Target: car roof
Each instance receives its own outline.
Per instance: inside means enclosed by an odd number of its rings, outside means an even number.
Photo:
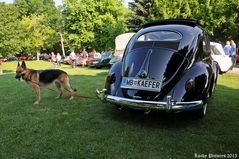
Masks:
[[[173,24],[177,24],[186,25],[194,27],[198,25],[199,24],[197,20],[191,19],[162,19],[164,20],[160,20],[147,23],[142,26],[142,28],[151,27],[151,26],[164,25]]]

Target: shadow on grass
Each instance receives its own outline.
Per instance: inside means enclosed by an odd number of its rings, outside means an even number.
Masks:
[[[195,119],[190,111],[186,112],[174,113],[169,114],[164,111],[152,111],[147,115],[145,115],[143,110],[124,109],[120,111],[113,105],[109,106],[105,106],[107,110],[103,112],[107,118],[114,120],[118,122],[125,122],[133,124],[138,124],[142,126],[158,127],[165,128],[184,128],[188,126],[188,125],[197,124],[201,125],[213,120],[218,121],[226,121],[230,121],[230,116],[233,121],[233,115],[238,115],[239,111],[237,107],[239,104],[237,97],[239,93],[239,89],[235,89],[222,85],[218,85],[212,97],[208,101],[208,112],[203,119]],[[218,122],[217,125],[223,126],[226,122]],[[236,124],[239,126],[236,121],[235,125]]]

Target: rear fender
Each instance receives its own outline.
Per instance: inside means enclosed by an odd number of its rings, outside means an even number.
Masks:
[[[207,97],[207,92],[208,92],[211,80],[210,79],[210,72],[209,65],[206,64],[202,62],[197,62],[199,63],[196,63],[188,70],[184,74],[171,92],[172,96],[175,101],[180,101],[184,102],[198,100],[205,100]],[[193,89],[189,90],[186,90],[185,85],[189,80],[192,80],[193,82]]]
[[[106,78],[105,83],[105,89],[107,90],[107,94],[114,95],[116,95],[118,89],[119,91],[121,90],[120,87],[122,70],[122,61],[118,61],[120,62],[115,63],[111,68]]]

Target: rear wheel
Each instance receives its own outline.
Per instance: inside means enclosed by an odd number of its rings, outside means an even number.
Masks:
[[[206,115],[207,111],[207,109],[208,105],[207,100],[210,96],[210,93],[208,92],[205,97],[203,101],[203,105],[202,108],[199,109],[194,111],[193,114],[193,118],[197,119],[201,119]]]
[[[207,111],[207,103],[203,104],[203,107],[193,112],[193,118],[196,119],[201,119],[206,115]]]
[[[219,70],[218,68],[216,74],[213,75],[217,77],[213,77],[212,80],[210,88],[210,93],[209,94],[211,98],[212,96],[212,95],[215,89],[217,83],[217,79],[219,71]]]

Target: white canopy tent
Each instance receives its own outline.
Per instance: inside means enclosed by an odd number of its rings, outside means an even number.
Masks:
[[[118,35],[115,39],[115,51],[114,56],[117,56],[122,57],[125,49],[128,43],[131,38],[135,33],[131,33],[133,32],[129,33],[125,33]]]

